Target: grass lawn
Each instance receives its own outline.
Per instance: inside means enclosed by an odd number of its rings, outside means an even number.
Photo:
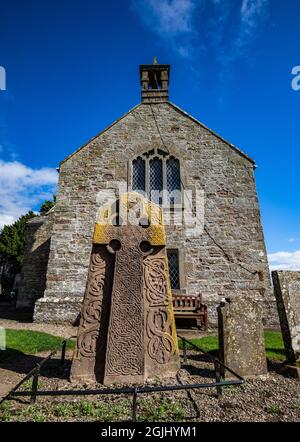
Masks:
[[[46,333],[28,330],[22,330],[6,329],[6,350],[0,351],[0,362],[10,357],[15,356],[21,353],[26,354],[34,354],[45,351],[52,351],[60,347],[63,340],[63,338],[51,335]],[[68,341],[67,349],[74,348],[74,342]]]
[[[283,361],[286,359],[284,350],[284,346],[281,332],[271,331],[265,331],[264,333],[265,339],[266,357],[271,360]],[[215,356],[219,355],[218,354],[218,336],[208,336],[203,338],[195,339],[190,339],[192,342],[200,347],[205,351],[210,353]],[[179,347],[182,348],[182,343],[179,339]],[[188,344],[186,348],[189,348]]]
[[[34,354],[45,351],[53,351],[61,345],[63,338],[62,338],[41,332],[26,330],[22,330],[6,329],[6,350],[0,352],[0,362],[10,357],[15,356],[21,353],[26,354]],[[265,339],[266,355],[268,359],[280,361],[284,361],[285,359],[284,347],[281,333],[273,331],[265,331]],[[218,354],[218,336],[208,336],[197,339],[191,339],[192,342],[200,347],[205,351],[217,356]],[[67,346],[69,349],[74,348],[74,341],[69,341]],[[179,345],[182,349],[182,343],[179,339]]]

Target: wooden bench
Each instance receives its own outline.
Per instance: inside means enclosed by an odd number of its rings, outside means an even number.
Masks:
[[[173,294],[172,297],[174,313],[175,319],[178,318],[196,319],[197,327],[204,330],[207,330],[207,305],[202,303],[202,297],[200,294],[195,296],[178,294]]]

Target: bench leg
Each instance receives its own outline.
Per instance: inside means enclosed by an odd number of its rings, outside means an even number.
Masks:
[[[203,328],[203,323],[201,319],[196,319],[197,328],[200,330],[204,329]]]

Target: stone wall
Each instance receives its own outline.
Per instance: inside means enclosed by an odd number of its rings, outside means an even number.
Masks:
[[[43,296],[46,286],[46,275],[50,248],[51,236],[53,225],[54,212],[52,211],[49,215],[36,217],[32,219],[27,223],[26,230],[26,245],[21,275],[20,287],[17,299],[17,308],[21,309],[25,308],[28,309],[33,308],[36,300]]]
[[[63,161],[60,168],[59,183],[47,275],[47,285],[44,302],[57,302],[68,299],[62,319],[72,321],[74,317],[73,301],[75,306],[82,300],[85,289],[92,242],[93,227],[100,204],[96,194],[103,189],[114,189],[118,180],[128,181],[130,161],[137,155],[155,148],[166,149],[180,160],[182,181],[186,189],[203,189],[205,197],[205,221],[208,231],[189,239],[183,226],[167,226],[167,247],[180,249],[182,292],[193,294],[202,293],[204,302],[208,303],[210,322],[217,324],[216,308],[222,297],[238,295],[240,291],[246,291],[256,300],[264,303],[267,311],[274,312],[269,272],[254,177],[254,163],[244,155],[170,103],[156,103],[139,105],[76,152]],[[158,125],[166,146],[162,144],[157,126]],[[46,318],[44,313],[39,319]],[[264,321],[268,326],[268,317]]]

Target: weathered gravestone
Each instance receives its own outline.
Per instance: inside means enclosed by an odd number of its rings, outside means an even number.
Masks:
[[[267,372],[262,317],[262,308],[253,299],[246,295],[240,294],[240,297],[235,297],[221,304],[218,309],[219,342],[220,358],[223,363],[242,377],[251,377],[259,375],[265,375]],[[222,368],[222,375],[226,377],[232,377],[232,374]]]
[[[292,271],[273,271],[272,276],[274,287],[274,291],[277,303],[277,306],[284,343],[287,360],[290,364],[295,366],[294,372],[294,376],[300,378],[300,272]]]
[[[75,352],[71,370],[71,381],[99,381],[105,384],[118,383],[137,383],[156,376],[174,376],[179,368],[179,357],[167,263],[165,236],[161,209],[143,198],[136,193],[122,195],[119,201],[117,226],[113,224],[112,206],[104,207],[95,226],[94,237],[87,286],[84,299]],[[140,223],[133,224],[139,217]]]

